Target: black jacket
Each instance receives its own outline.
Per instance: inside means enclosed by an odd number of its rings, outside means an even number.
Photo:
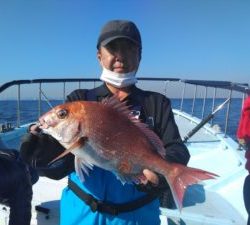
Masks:
[[[190,156],[188,151],[186,147],[181,140],[177,125],[176,125],[173,114],[170,100],[163,95],[155,92],[147,91],[142,90],[134,86],[132,89],[130,95],[123,101],[127,101],[128,105],[132,106],[131,108],[134,113],[140,113],[139,117],[143,122],[148,124],[151,129],[158,135],[163,142],[166,149],[166,159],[172,162],[180,163],[185,165],[188,163]],[[100,101],[104,98],[108,97],[112,95],[104,83],[103,85],[93,89],[89,90],[79,89],[74,91],[69,95],[67,97],[67,101],[85,100]]]
[[[19,158],[19,154],[16,150],[6,149],[0,149],[0,203],[5,204],[10,207],[9,225],[29,225],[31,218],[31,211],[32,189],[32,183],[35,183],[38,179],[36,172],[31,169]]]

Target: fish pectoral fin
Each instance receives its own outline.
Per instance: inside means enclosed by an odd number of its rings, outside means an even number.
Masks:
[[[93,165],[89,163],[83,159],[76,156],[75,157],[75,169],[76,173],[78,176],[80,180],[80,181],[84,182],[85,180],[84,176],[85,174],[89,175],[89,169],[93,169]]]
[[[83,147],[85,143],[88,139],[87,137],[81,137],[75,142],[67,149],[54,159],[50,162],[47,164],[50,165],[54,162],[68,154],[73,150],[77,148],[79,148]]]

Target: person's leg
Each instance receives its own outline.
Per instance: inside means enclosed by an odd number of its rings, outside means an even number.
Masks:
[[[243,191],[243,196],[246,209],[248,213],[249,216],[250,214],[250,175],[248,175],[245,179]],[[248,217],[248,221],[247,225],[250,225],[250,220]]]

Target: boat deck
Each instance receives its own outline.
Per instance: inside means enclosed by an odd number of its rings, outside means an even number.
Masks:
[[[247,173],[244,167],[245,161],[242,151],[235,152],[232,148],[237,149],[237,146],[232,146],[232,139],[223,137],[220,132],[217,131],[207,125],[196,133],[186,144],[191,155],[191,158],[188,165],[194,167],[206,170],[220,175],[217,179],[205,181],[195,185],[189,186],[184,197],[183,208],[180,214],[179,210],[163,209],[162,207],[162,215],[166,216],[165,218],[162,216],[162,224],[175,225],[199,225],[203,224],[216,225],[220,224],[221,225],[242,225],[246,224],[247,214],[243,204],[242,195],[242,190],[245,177]],[[175,116],[177,124],[180,129],[181,136],[184,137],[196,125],[195,118],[185,117],[182,112],[175,111]],[[242,209],[240,213],[238,209]]]

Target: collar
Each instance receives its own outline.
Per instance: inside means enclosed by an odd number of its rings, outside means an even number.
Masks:
[[[108,88],[104,82],[101,86],[95,88],[95,92],[98,99],[103,98],[110,96],[114,95],[113,94]],[[140,94],[140,92],[141,90],[134,85],[131,88],[130,92],[128,96],[128,97],[124,98],[126,99],[129,98],[127,99],[133,98]]]

